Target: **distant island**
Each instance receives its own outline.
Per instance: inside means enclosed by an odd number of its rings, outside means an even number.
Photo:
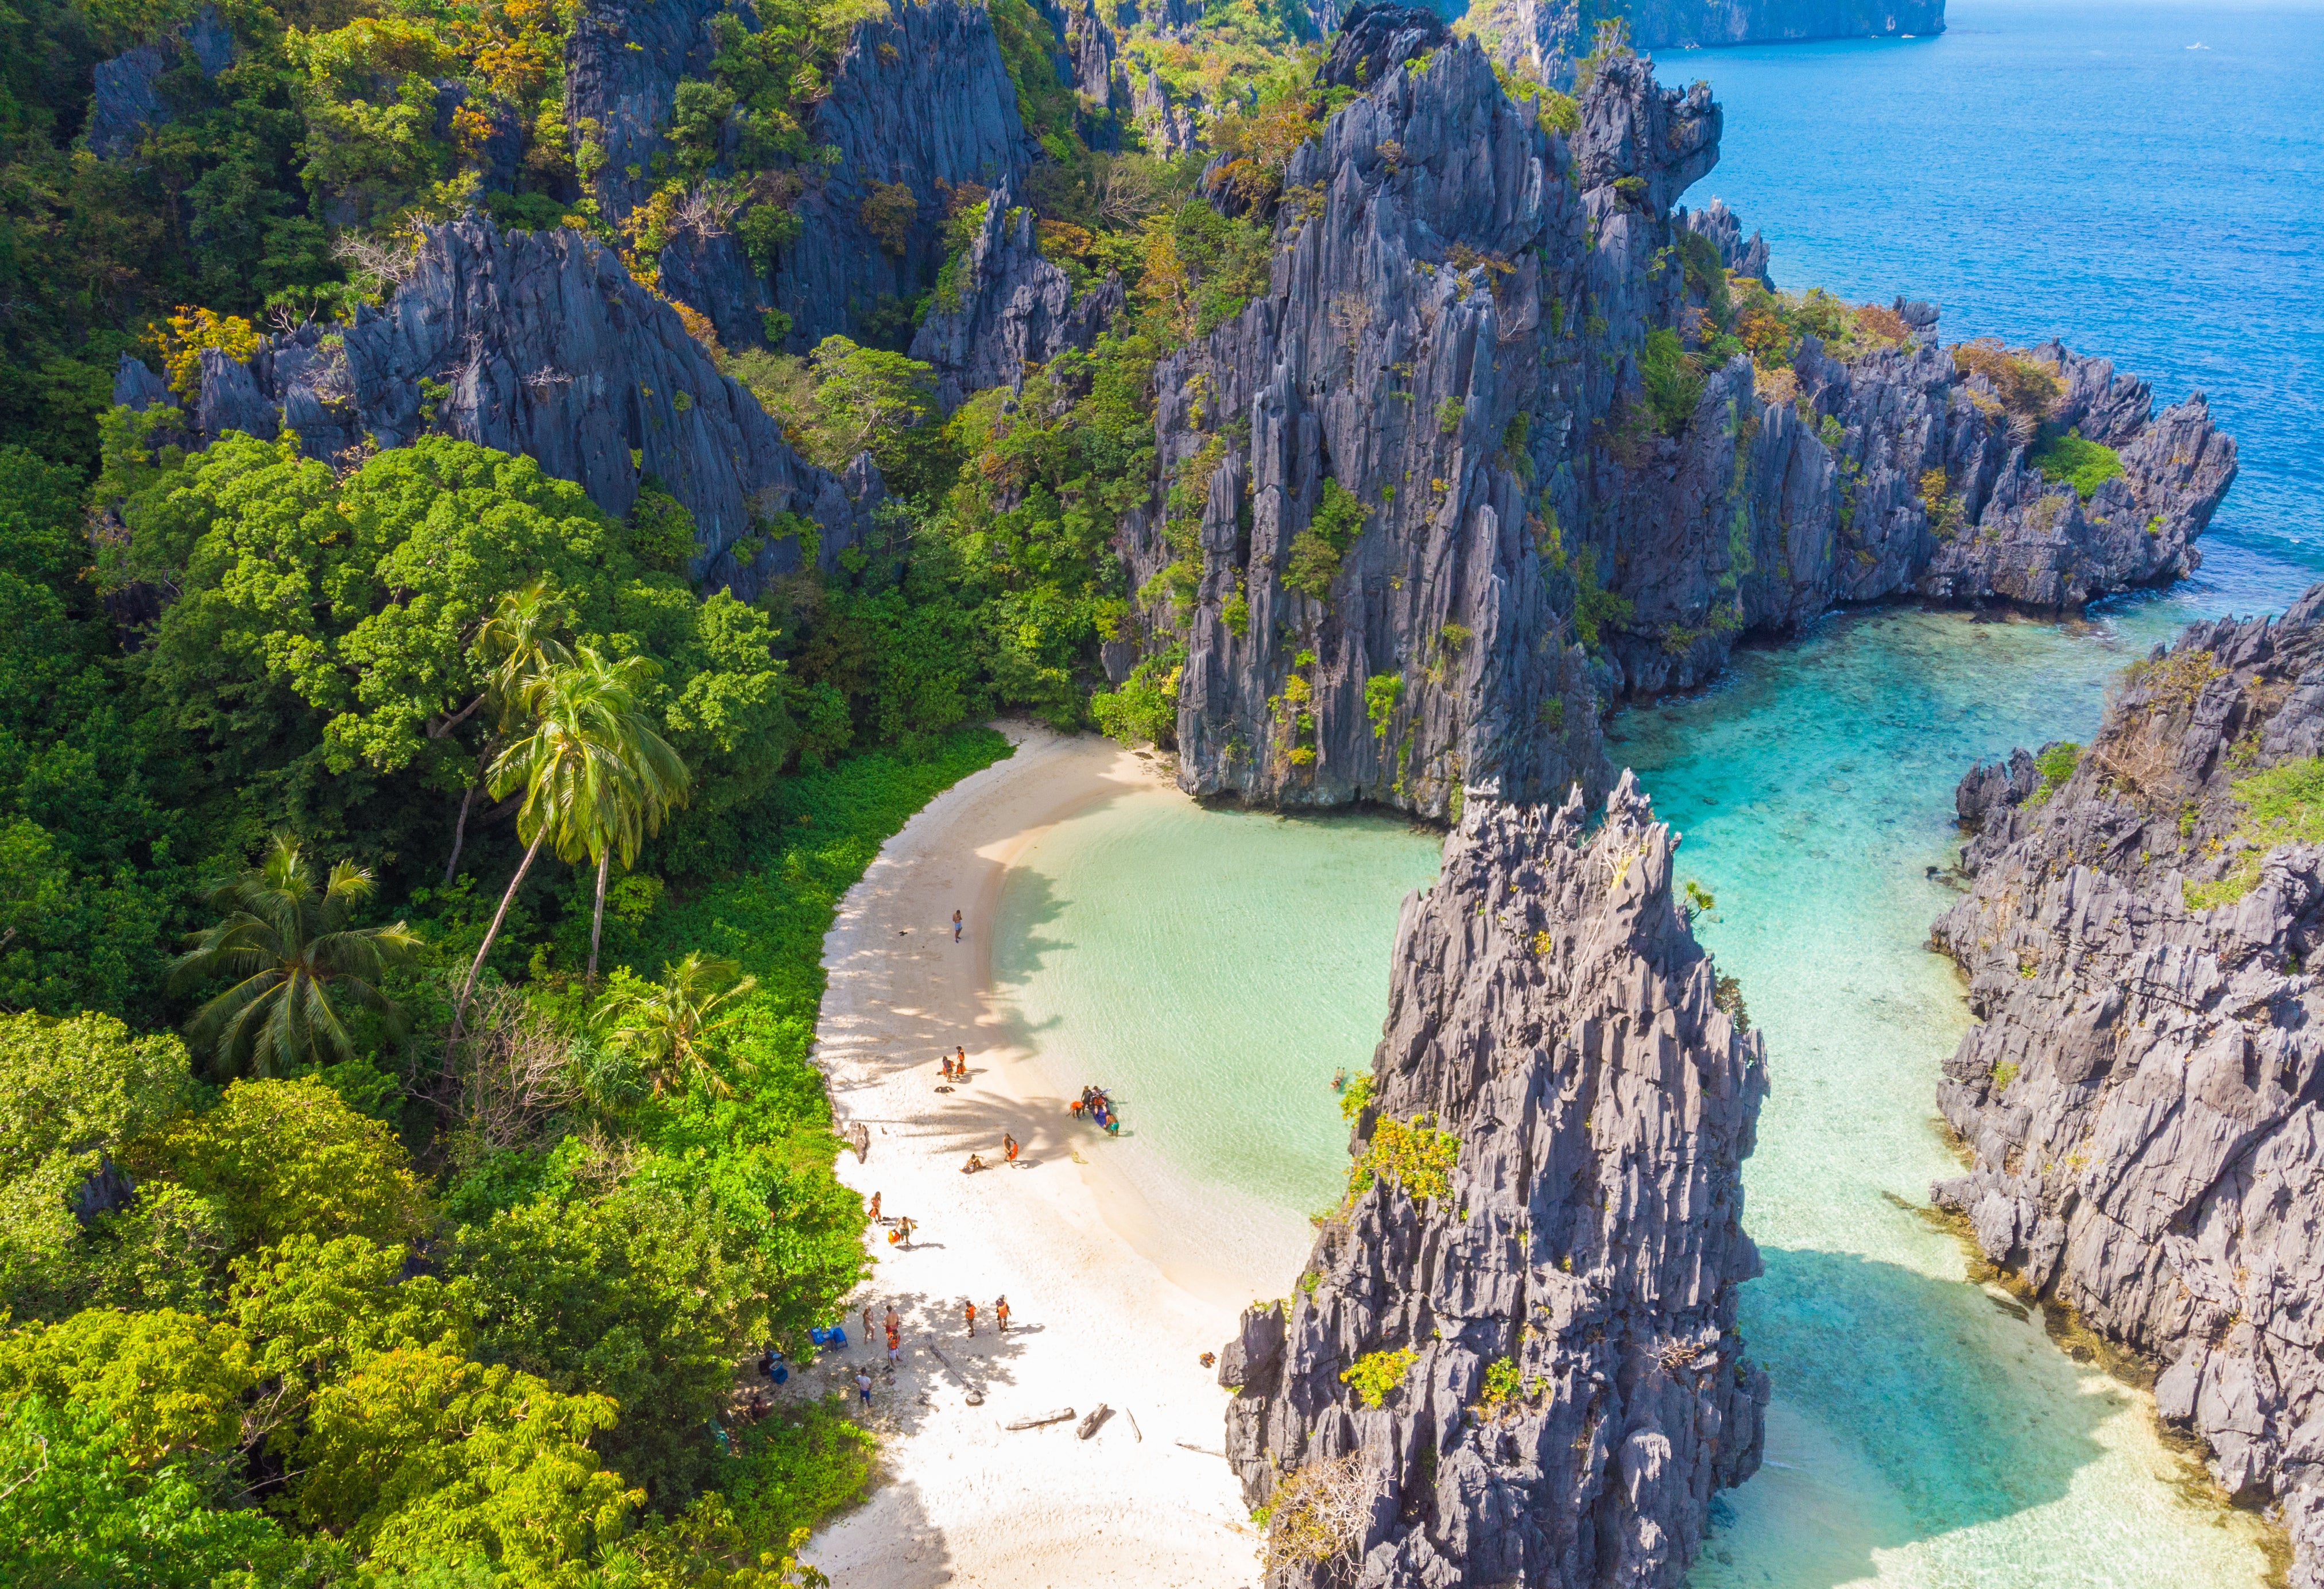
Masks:
[[[1591,5],[1570,0],[1481,0],[1465,8],[1468,30],[1495,36],[1503,58],[1519,57],[1560,77],[1587,52],[1601,24],[1619,20],[1633,47],[1647,50],[1864,37],[1922,36],[1941,33],[1945,28],[1943,0],[1617,0]]]

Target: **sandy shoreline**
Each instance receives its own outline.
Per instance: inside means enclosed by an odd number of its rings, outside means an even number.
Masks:
[[[1193,1290],[1167,1275],[1133,1239],[1148,1212],[1094,1178],[1075,1153],[1093,1145],[1019,1043],[991,990],[991,926],[1009,864],[1057,820],[1125,792],[1167,787],[1157,765],[1105,741],[1009,725],[1017,753],[942,793],[889,843],[843,902],[824,950],[829,977],[816,1049],[844,1123],[863,1122],[872,1144],[865,1163],[843,1154],[842,1178],[920,1224],[909,1251],[878,1243],[879,1270],[856,1301],[904,1315],[905,1363],[875,1386],[873,1420],[885,1429],[886,1478],[866,1504],[817,1535],[807,1555],[845,1589],[912,1589],[936,1584],[1222,1586],[1256,1583],[1258,1542],[1226,1463],[1177,1444],[1219,1448],[1225,1397],[1197,1360],[1231,1334],[1240,1300],[1230,1276],[1203,1275]],[[1087,1442],[1067,1422],[1011,1434],[1004,1423],[1069,1407],[1084,1415],[1103,1401],[1115,1412]],[[1019,1167],[973,1176],[958,1173],[971,1150],[997,1161],[1004,1131],[1023,1145]],[[972,1058],[969,1085],[939,1095],[936,1059],[959,1045]],[[885,1363],[884,1343],[870,1348],[851,1317],[851,1349],[824,1361]],[[1006,1293],[1015,1318],[1007,1338],[991,1333],[990,1306]],[[962,1298],[978,1303],[978,1335],[964,1335]],[[953,910],[966,917],[962,943],[952,942]]]

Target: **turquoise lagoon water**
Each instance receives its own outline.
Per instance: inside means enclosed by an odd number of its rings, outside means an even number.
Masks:
[[[2072,624],[1993,622],[1903,607],[1834,615],[1791,643],[1747,649],[1711,690],[1618,716],[1614,746],[1685,836],[1680,864],[1720,900],[1700,928],[1767,1036],[1774,1084],[1746,1187],[1767,1273],[1746,1289],[1745,1327],[1776,1380],[1766,1468],[1720,1505],[1695,1589],[2043,1585],[2165,1589],[2258,1585],[2266,1566],[2252,1520],[2218,1507],[2188,1462],[2158,1443],[2145,1400],[2070,1360],[2002,1298],[1968,1282],[1960,1245],[1913,1212],[1953,1164],[1935,1128],[1932,1088],[1968,1019],[1953,972],[1922,946],[1950,895],[1951,787],[1971,760],[2090,731],[2115,672],[2194,616],[2278,609],[2324,571],[2323,226],[2313,180],[2324,158],[2324,13],[2310,9],[1954,5],[1941,38],[1681,53],[1662,61],[1665,80],[1708,77],[1728,108],[1724,162],[1690,198],[1724,197],[1771,238],[1777,282],[1876,300],[1901,291],[1942,302],[1948,336],[2061,337],[2152,379],[2164,402],[2199,386],[2243,445],[2243,474],[2205,541],[2206,568],[2166,595],[2122,599]],[[1435,840],[1379,818],[1295,823],[1144,794],[1063,824],[1010,881],[997,957],[1019,1011],[1059,1086],[1114,1079],[1136,1129],[1110,1169],[1140,1189],[1168,1255],[1290,1279],[1305,1243],[1303,1214],[1335,1195],[1346,1139],[1325,1084],[1335,1066],[1363,1064],[1377,1033],[1398,900],[1434,871]]]

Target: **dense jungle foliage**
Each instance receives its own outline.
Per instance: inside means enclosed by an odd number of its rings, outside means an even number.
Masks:
[[[689,581],[693,524],[652,483],[619,522],[530,462],[443,438],[333,466],[237,434],[189,455],[169,416],[111,409],[114,367],[130,352],[190,397],[205,346],[247,356],[268,328],[341,317],[391,293],[415,226],[477,207],[506,225],[578,226],[615,248],[644,287],[682,204],[710,202],[769,269],[816,162],[813,117],[862,4],[759,3],[754,31],[725,21],[707,77],[683,84],[649,199],[614,223],[601,209],[597,129],[562,125],[568,2],[28,0],[0,26],[0,1547],[16,1575],[51,1584],[745,1585],[818,1581],[793,1558],[800,1531],[862,1490],[872,1438],[837,1406],[796,1398],[753,1422],[735,1401],[738,1367],[770,1344],[799,1358],[869,1266],[811,1043],[830,911],[885,837],[936,790],[1007,751],[978,721],[998,708],[1087,722],[1100,645],[1130,610],[1110,537],[1152,474],[1151,366],[1264,285],[1268,233],[1196,193],[1201,160],[1126,152],[1055,77],[1056,35],[1024,0],[992,7],[1024,117],[1047,153],[1029,195],[1043,250],[1085,291],[1119,272],[1133,309],[1100,345],[938,416],[929,371],[898,352],[929,300],[803,357],[706,344],[822,464],[872,451],[899,503],[892,540],[742,601]],[[1277,171],[1314,114],[1312,60],[1279,26],[1213,88],[1277,128],[1250,145]],[[97,66],[150,45],[153,105],[124,131],[97,115]],[[985,199],[964,188],[945,219],[956,262]]]

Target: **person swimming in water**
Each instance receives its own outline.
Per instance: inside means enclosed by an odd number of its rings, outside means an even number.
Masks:
[[[1343,1092],[1347,1078],[1345,1067],[1336,1069],[1331,1084],[1334,1093]]]

